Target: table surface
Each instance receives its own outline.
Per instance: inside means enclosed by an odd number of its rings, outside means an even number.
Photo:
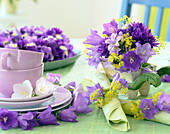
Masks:
[[[163,124],[155,122],[143,120],[137,120],[131,116],[127,116],[127,118],[130,124],[131,129],[127,132],[122,132],[111,129],[107,123],[104,115],[102,109],[96,109],[94,105],[94,104],[90,106],[93,110],[94,111],[88,114],[81,114],[77,117],[78,123],[65,122],[59,121],[57,122],[61,125],[57,126],[52,125],[46,126],[36,127],[31,131],[22,131],[21,128],[13,129],[7,130],[9,131],[4,131],[0,130],[0,133],[10,134],[14,134],[18,133],[23,134],[45,134],[56,133],[61,134],[59,133],[66,134],[113,134],[144,134],[142,133],[149,134],[169,134],[170,132],[170,126],[168,125]],[[93,67],[88,66],[88,64],[84,56],[80,56],[80,58],[73,64],[59,69],[46,72],[44,72],[44,76],[49,72],[53,73],[57,73],[62,75],[61,81],[62,85],[64,85],[72,81],[76,81],[77,84],[81,82],[84,78],[93,79],[94,76],[97,70]],[[159,69],[161,66],[169,65],[169,63],[167,59],[167,54],[166,50],[162,50],[160,55],[153,56],[150,60],[151,61],[148,62],[156,64]],[[71,40],[77,47],[83,49],[82,44],[82,40],[74,39],[75,40]],[[170,45],[170,43],[167,43],[167,46]]]

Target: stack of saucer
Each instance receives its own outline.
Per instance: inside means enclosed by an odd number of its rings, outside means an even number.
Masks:
[[[33,97],[31,98],[16,99],[4,98],[0,98],[0,108],[7,108],[9,110],[14,111],[21,112],[36,111],[40,112],[44,110],[49,106],[47,105],[51,105],[52,109],[52,111],[58,110],[64,107],[65,107],[70,104],[72,100],[72,96],[70,91],[64,88],[57,88],[55,92],[54,93],[50,93],[46,95]]]

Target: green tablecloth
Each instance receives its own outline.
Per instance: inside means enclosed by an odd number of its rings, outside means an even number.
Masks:
[[[96,109],[94,105],[90,105],[93,110],[94,111],[88,114],[79,114],[78,119],[77,117],[78,123],[74,123],[58,121],[58,123],[61,125],[57,126],[52,126],[54,125],[46,126],[36,127],[31,131],[24,131],[20,128],[15,129],[11,129],[7,131],[4,131],[0,130],[0,133],[11,134],[17,134],[15,133],[24,134],[48,134],[52,133],[65,134],[113,134],[144,134],[142,133],[149,134],[154,133],[163,134],[169,134],[170,132],[170,126],[150,121],[142,120],[144,121],[138,120],[135,119],[135,118],[128,116],[127,117],[130,124],[131,129],[127,132],[122,132],[111,129],[107,123],[104,115],[102,109]],[[84,78],[93,79],[94,76],[97,70],[93,67],[89,67],[86,60],[85,62],[85,56],[81,56],[77,61],[76,63],[66,67],[48,72],[54,73],[58,73],[62,74],[61,83],[64,85],[72,81],[76,81],[77,83],[81,82]],[[45,72],[44,75],[45,76],[47,72]]]

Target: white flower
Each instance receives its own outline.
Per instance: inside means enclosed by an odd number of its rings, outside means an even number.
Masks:
[[[12,99],[17,98],[30,98],[32,95],[33,88],[29,80],[25,80],[22,84],[14,84],[13,86],[13,90],[14,92],[11,97]]]
[[[40,96],[41,95],[50,94],[48,93],[54,92],[54,91],[56,88],[56,86],[52,83],[48,81],[43,77],[39,79],[39,81],[38,79],[36,83],[36,87],[35,91],[36,95]]]

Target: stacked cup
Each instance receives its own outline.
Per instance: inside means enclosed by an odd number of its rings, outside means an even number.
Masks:
[[[10,98],[13,92],[13,85],[19,83],[21,83],[26,80],[29,80],[34,88],[35,88],[36,84],[36,82],[39,78],[43,76],[43,66],[44,68],[43,61],[43,53],[39,52],[30,51],[26,50],[22,50],[5,48],[0,48],[0,97],[6,98]]]

